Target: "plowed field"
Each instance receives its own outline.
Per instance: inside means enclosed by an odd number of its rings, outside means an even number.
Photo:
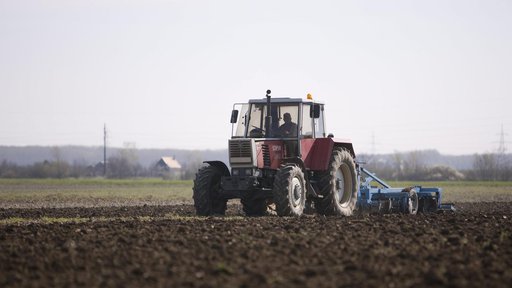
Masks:
[[[440,286],[475,287],[509,287],[512,282],[512,206],[506,202],[490,203],[457,203],[458,211],[415,216],[397,215],[370,215],[347,217],[328,217],[309,215],[299,218],[282,218],[273,216],[254,218],[243,217],[238,204],[229,205],[227,217],[196,218],[192,205],[142,206],[129,207],[0,209],[0,287],[39,286],[49,287],[94,286],[136,287],[143,286],[170,287],[405,287]]]

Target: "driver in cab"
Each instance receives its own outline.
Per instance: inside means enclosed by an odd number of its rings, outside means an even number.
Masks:
[[[297,135],[297,124],[293,122],[292,121],[290,113],[284,113],[283,115],[283,119],[285,123],[280,126],[278,132],[281,137],[288,138],[296,137]]]

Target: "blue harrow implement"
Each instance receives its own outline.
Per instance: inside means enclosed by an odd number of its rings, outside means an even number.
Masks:
[[[410,214],[435,212],[441,210],[455,211],[454,205],[450,203],[442,204],[442,188],[430,187],[426,188],[421,186],[414,186],[403,188],[393,188],[384,181],[366,169],[358,166],[358,172],[360,180],[360,186],[358,194],[357,206],[360,211],[372,213],[401,213]],[[379,185],[371,186],[375,183]]]

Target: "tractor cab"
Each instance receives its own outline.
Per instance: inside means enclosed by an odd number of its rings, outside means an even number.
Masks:
[[[297,140],[307,138],[325,138],[324,107],[323,103],[314,102],[308,93],[308,99],[292,98],[270,98],[269,92],[266,99],[262,99],[250,100],[249,103],[238,103],[234,105],[231,117],[232,129],[232,139],[241,138],[266,139],[274,139]]]

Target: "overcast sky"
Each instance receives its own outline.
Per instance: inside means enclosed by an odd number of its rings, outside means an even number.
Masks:
[[[498,147],[502,125],[507,142],[512,135],[512,0],[459,1],[276,1],[190,1],[128,1],[122,0],[78,1],[47,1],[0,0],[0,145],[102,145],[104,122],[107,126],[109,146],[121,147],[127,141],[141,148],[225,149],[232,130],[229,121],[232,104],[252,98],[264,98],[266,89],[271,89],[273,96],[305,97],[308,92],[316,99],[326,103],[327,129],[338,137],[351,139],[357,152],[385,153],[423,149],[436,149],[445,154],[490,153]]]

